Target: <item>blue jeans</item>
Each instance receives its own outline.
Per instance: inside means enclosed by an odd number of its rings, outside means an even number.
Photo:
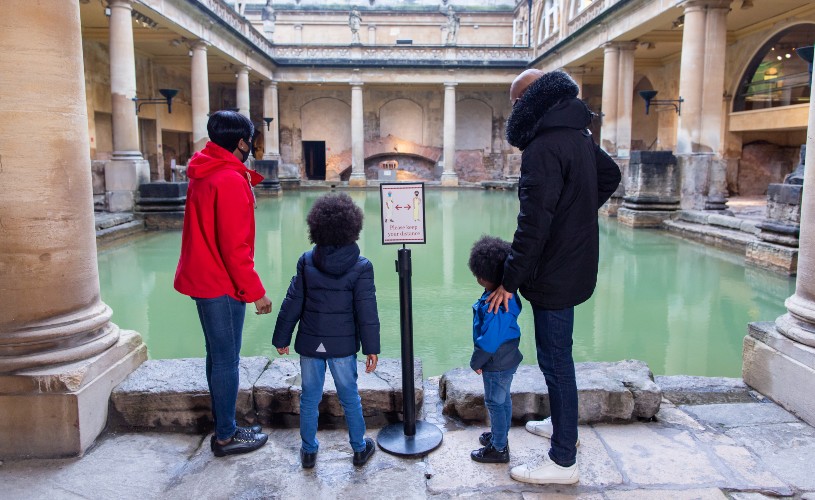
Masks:
[[[538,363],[544,375],[548,389],[553,431],[549,456],[558,465],[565,467],[573,465],[576,461],[576,444],[578,437],[578,396],[576,384],[574,361],[572,355],[572,338],[574,323],[574,307],[558,310],[544,310],[533,306],[533,310]]]
[[[512,403],[510,393],[510,386],[517,367],[502,371],[482,371],[485,394],[485,404],[489,412],[491,427],[493,447],[498,450],[504,450],[508,444],[508,433],[512,417]]]
[[[357,365],[356,354],[341,358],[320,358],[300,357],[302,388],[302,394],[300,400],[300,430],[303,451],[307,453],[313,453],[318,451],[319,443],[316,437],[319,413],[318,406],[322,398],[327,364],[334,379],[338,397],[343,408],[349,433],[349,441],[354,451],[359,452],[364,451],[366,447],[364,439],[366,428],[363,416],[361,401],[357,386]]]
[[[219,297],[206,299],[194,298],[205,338],[206,352],[206,375],[211,397],[212,412],[215,423],[215,435],[218,440],[225,441],[232,437],[236,429],[235,415],[239,381],[239,357],[246,304],[231,297],[225,295]]]

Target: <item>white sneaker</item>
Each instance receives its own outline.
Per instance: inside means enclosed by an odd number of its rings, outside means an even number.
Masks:
[[[579,471],[577,463],[569,467],[562,467],[555,463],[545,454],[543,462],[538,465],[532,466],[526,464],[513,467],[510,474],[512,479],[525,483],[540,484],[576,484],[579,480]]]
[[[544,437],[550,439],[553,433],[553,427],[551,417],[547,417],[547,418],[541,421],[529,421],[524,425],[527,431],[536,435]],[[580,445],[579,437],[575,445],[578,446]]]

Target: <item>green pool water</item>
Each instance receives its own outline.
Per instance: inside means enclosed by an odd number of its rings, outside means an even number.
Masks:
[[[783,301],[794,292],[794,279],[743,266],[744,257],[682,240],[661,232],[626,228],[612,219],[600,218],[601,252],[598,285],[593,298],[576,308],[574,351],[576,361],[611,361],[634,358],[646,361],[655,374],[681,374],[715,376],[740,376],[742,342],[749,321],[771,321],[784,312]],[[456,191],[426,190],[426,195],[427,245],[411,245],[413,266],[414,352],[423,362],[425,376],[438,375],[453,367],[467,366],[472,349],[471,306],[482,292],[466,266],[471,243],[483,233],[512,239],[519,202],[514,192],[467,190]],[[172,283],[180,246],[180,231],[151,234],[98,254],[102,299],[114,309],[113,322],[142,334],[152,359],[204,356],[204,343],[193,301],[175,292]],[[247,309],[242,355],[278,356],[270,343],[277,311],[301,253],[309,247],[304,216],[320,192],[287,192],[278,199],[259,199],[257,212],[256,265],[275,307],[270,315],[256,316],[252,304]],[[382,334],[382,357],[400,357],[398,281],[394,263],[399,245],[381,246],[379,191],[348,192],[367,214],[359,246],[374,265]],[[520,318],[524,363],[535,364],[535,345],[531,307],[525,302]]]

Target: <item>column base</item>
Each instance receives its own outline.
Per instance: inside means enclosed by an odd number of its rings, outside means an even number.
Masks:
[[[743,344],[743,378],[745,383],[777,403],[811,425],[815,425],[815,392],[808,389],[815,386],[815,349],[796,342],[779,333],[774,323],[769,322],[749,323],[748,332]]]
[[[137,332],[122,330],[116,344],[101,354],[79,362],[43,368],[0,374],[0,458],[54,458],[81,455],[95,440],[105,427],[108,413],[108,402],[112,389],[147,358],[146,346]]]
[[[670,218],[675,212],[668,211],[646,210],[636,210],[622,206],[617,213],[617,217],[620,223],[627,226],[637,228],[649,228],[662,227],[662,222]]]
[[[455,172],[443,172],[441,178],[441,185],[443,186],[454,187],[459,185],[459,178]]]
[[[367,179],[364,173],[352,173],[349,179],[349,187],[367,187]]]
[[[810,347],[815,348],[815,330],[813,326],[799,320],[789,312],[776,319],[776,326],[779,332],[794,341]],[[788,310],[790,307],[790,301],[794,300],[796,296],[792,296],[787,302]]]
[[[140,157],[133,159],[115,159],[108,162],[105,166],[105,185],[107,209],[111,212],[134,212],[136,201],[136,193],[140,185],[150,182],[150,169],[149,162]]]
[[[623,197],[612,197],[598,210],[598,214],[602,216],[611,217],[617,217],[620,209],[623,203]]]
[[[798,248],[791,247],[762,241],[749,242],[746,249],[745,260],[747,263],[758,267],[792,276],[797,274],[798,256]]]

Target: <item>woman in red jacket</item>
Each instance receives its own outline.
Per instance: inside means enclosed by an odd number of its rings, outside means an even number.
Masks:
[[[210,116],[207,126],[210,142],[190,159],[187,171],[189,182],[182,236],[181,253],[174,281],[175,289],[195,300],[205,338],[206,352],[206,375],[210,391],[215,430],[211,443],[212,452],[217,456],[250,452],[264,445],[268,437],[259,426],[236,427],[235,412],[239,381],[239,357],[246,303],[254,302],[257,314],[270,314],[272,306],[254,266],[254,246],[255,232],[253,187],[264,178],[242,164],[249,156],[255,127],[247,117],[232,111],[218,111]]]

